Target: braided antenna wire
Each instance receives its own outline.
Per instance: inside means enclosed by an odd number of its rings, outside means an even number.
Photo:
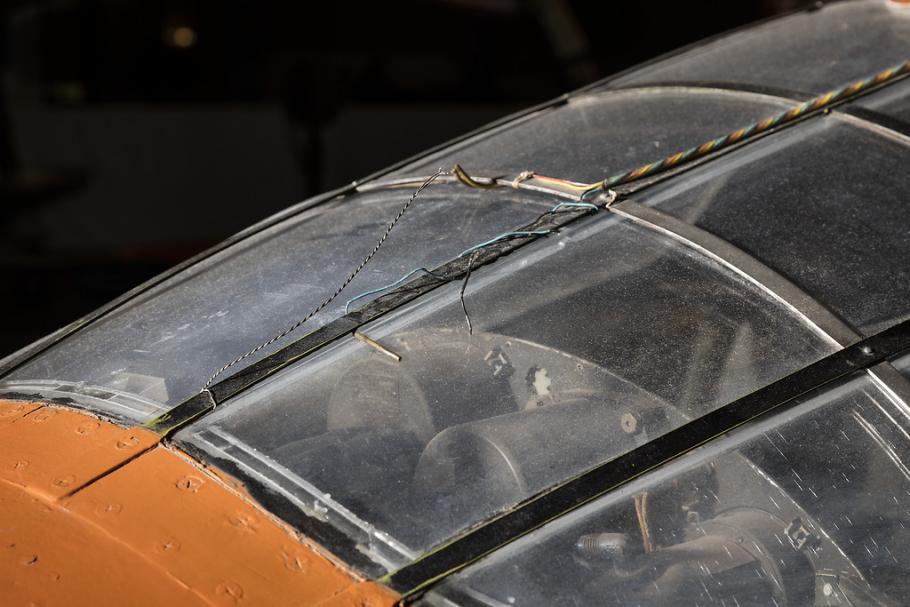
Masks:
[[[288,335],[305,323],[331,303],[353,280],[379,250],[393,229],[420,193],[446,172],[440,168],[417,188],[398,212],[370,252],[336,289],[332,294],[305,316],[281,332],[218,369],[204,384],[203,390],[208,390],[214,380],[230,368],[240,362]]]
[[[608,177],[600,182],[591,185],[583,197],[601,189],[606,189],[634,181],[669,169],[686,161],[696,159],[777,126],[791,122],[806,113],[822,109],[855,96],[873,87],[896,79],[910,73],[910,59],[881,71],[871,76],[825,93],[789,109],[770,116],[725,135],[679,152],[663,159],[631,170]]]

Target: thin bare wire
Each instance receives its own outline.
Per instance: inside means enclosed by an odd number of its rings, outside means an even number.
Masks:
[[[472,325],[466,306],[464,298],[465,291],[468,283],[475,260],[480,251],[474,250],[469,259],[466,273],[462,283],[459,295],[469,333],[469,335],[473,335],[473,330]]]
[[[429,177],[417,188],[390,223],[372,250],[348,276],[334,292],[334,293],[317,306],[308,314],[280,333],[233,360],[216,371],[204,385],[203,390],[208,390],[215,379],[231,367],[290,334],[335,300],[340,293],[348,286],[381,247],[395,226],[410,206],[421,192],[446,172],[440,168],[433,175]]]

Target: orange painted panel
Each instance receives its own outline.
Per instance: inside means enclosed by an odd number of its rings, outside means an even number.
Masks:
[[[377,583],[369,581],[365,581],[353,585],[341,593],[318,605],[318,607],[391,607],[398,604],[400,597],[389,589]]]
[[[330,607],[392,607],[400,597],[376,583],[360,581],[307,544],[245,495],[241,484],[216,470],[203,469],[187,456],[157,444],[160,437],[141,429],[123,429],[85,413],[25,402],[0,401],[0,604],[48,606],[129,605],[286,605]]]
[[[24,401],[20,401],[4,400],[0,399],[0,428],[29,413],[42,406],[40,403]]]
[[[319,603],[346,589],[354,580],[335,565],[306,547],[262,511],[225,487],[220,481],[196,467],[185,457],[159,446],[75,494],[66,504],[70,510],[92,521],[171,572],[189,587],[211,598],[215,604],[266,604],[275,603],[310,605]]]
[[[59,497],[70,493],[98,476],[136,456],[160,440],[158,435],[140,428],[124,429],[81,412],[53,407],[39,407],[13,417],[0,427],[0,479],[26,488],[29,492],[50,497]],[[13,411],[21,404],[3,400],[0,410]]]
[[[7,606],[31,606],[134,605],[138,607],[168,605],[202,606],[209,604],[205,599],[180,583],[164,570],[152,566],[145,558],[130,547],[74,516],[54,503],[47,503],[12,485],[0,482],[0,604]]]

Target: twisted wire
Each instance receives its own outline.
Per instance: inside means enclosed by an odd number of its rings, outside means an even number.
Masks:
[[[218,369],[204,384],[203,390],[207,390],[217,377],[233,366],[290,334],[335,300],[340,293],[346,288],[379,250],[395,226],[421,192],[446,172],[440,168],[436,173],[429,177],[415,190],[390,223],[374,247],[370,252],[348,276],[332,294],[305,316],[281,332]]]
[[[783,111],[741,128],[728,134],[676,153],[659,161],[644,165],[634,169],[608,177],[600,182],[591,185],[583,197],[597,190],[606,189],[640,179],[669,169],[686,161],[693,160],[734,144],[748,137],[792,121],[809,112],[816,111],[857,95],[871,87],[886,83],[910,72],[910,59],[902,63],[892,66],[873,75],[820,95],[788,110]]]

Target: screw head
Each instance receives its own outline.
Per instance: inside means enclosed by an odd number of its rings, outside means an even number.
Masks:
[[[129,435],[118,440],[116,444],[116,448],[120,450],[125,450],[133,448],[139,445],[140,439],[134,435]]]
[[[100,427],[100,422],[86,422],[81,424],[76,428],[75,432],[80,435],[86,435],[92,433]]]
[[[158,541],[155,546],[155,551],[161,554],[170,554],[179,551],[180,547],[180,542],[174,538],[170,537],[166,537],[159,540]]]
[[[96,513],[103,516],[106,515],[111,515],[120,513],[122,510],[122,505],[118,503],[105,502],[98,505],[96,509]]]
[[[228,580],[223,582],[216,587],[216,594],[222,603],[233,604],[238,604],[243,600],[244,594],[243,588],[236,582]]]
[[[52,483],[55,486],[59,488],[66,488],[72,485],[75,481],[75,477],[72,475],[66,475],[55,478]]]
[[[621,427],[624,433],[632,435],[638,433],[640,429],[639,419],[631,412],[622,413],[620,420]]]
[[[195,494],[204,483],[203,480],[195,476],[187,475],[177,480],[175,484],[178,489],[191,492]]]

